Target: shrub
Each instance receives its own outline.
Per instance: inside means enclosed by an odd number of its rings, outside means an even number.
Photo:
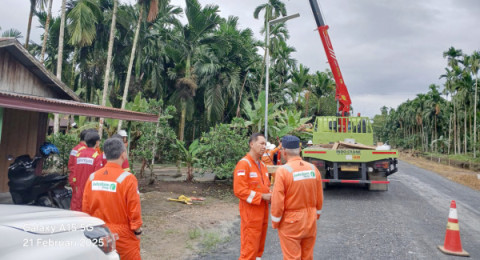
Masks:
[[[199,160],[194,167],[201,169],[201,173],[212,172],[219,178],[231,178],[236,164],[248,151],[248,142],[247,129],[243,127],[235,127],[235,125],[245,125],[235,121],[241,120],[243,119],[234,119],[232,125],[220,124],[215,127],[212,127],[208,133],[203,133],[200,142],[200,152],[197,156]]]

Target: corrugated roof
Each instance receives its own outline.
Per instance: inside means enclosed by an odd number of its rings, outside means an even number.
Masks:
[[[91,104],[78,102],[70,100],[64,100],[26,95],[0,91],[0,107],[3,107],[15,109],[42,112],[89,116],[94,117],[112,118],[117,119],[134,121],[157,122],[158,116],[156,115],[131,111]]]

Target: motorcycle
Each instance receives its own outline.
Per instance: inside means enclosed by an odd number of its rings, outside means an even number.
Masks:
[[[35,175],[35,169],[38,162],[52,154],[59,154],[58,147],[50,143],[44,143],[40,148],[40,154],[43,156],[35,156],[32,160],[29,155],[24,155],[17,157],[8,169],[9,187],[14,204],[33,205],[69,209],[72,195],[72,191],[64,187],[68,182],[68,176],[55,173],[39,176]]]

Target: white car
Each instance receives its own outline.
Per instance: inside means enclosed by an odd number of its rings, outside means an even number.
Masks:
[[[44,207],[16,205],[0,205],[0,259],[4,260],[7,259],[17,260],[22,259],[49,259],[120,259],[115,249],[115,235],[111,233],[102,220],[81,212],[59,209]]]

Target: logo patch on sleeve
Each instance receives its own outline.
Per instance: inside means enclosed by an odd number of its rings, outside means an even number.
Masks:
[[[76,156],[78,152],[75,150],[71,150],[70,155],[72,156]]]
[[[237,176],[244,176],[245,174],[245,170],[238,170],[237,172]]]
[[[308,179],[315,179],[315,172],[310,170],[306,171],[294,172],[293,175],[293,179],[294,181],[298,181]]]
[[[111,192],[116,192],[117,184],[116,182],[102,181],[92,181],[92,190],[104,191]]]

